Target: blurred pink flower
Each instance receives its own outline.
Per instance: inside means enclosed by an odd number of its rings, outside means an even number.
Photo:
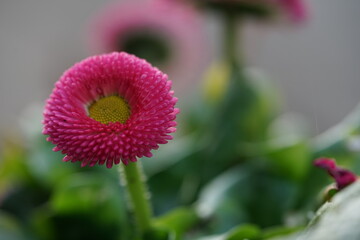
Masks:
[[[48,140],[57,145],[53,151],[61,151],[65,154],[64,161],[82,162],[81,166],[100,164],[105,164],[109,168],[121,161],[126,164],[130,161],[135,161],[142,156],[151,157],[151,149],[158,149],[158,144],[164,144],[173,137],[168,134],[175,131],[176,124],[175,119],[179,110],[174,107],[177,99],[173,97],[173,91],[170,91],[172,82],[168,80],[167,76],[143,60],[123,52],[121,53],[113,53],[90,57],[76,64],[65,72],[57,83],[45,106],[43,125],[43,133],[49,135]]]
[[[337,187],[338,191],[344,188],[352,183],[357,180],[357,176],[355,174],[348,170],[337,167],[335,162],[333,159],[327,158],[320,158],[316,160],[315,159],[314,165],[321,168],[325,169],[331,177],[333,177],[336,182]]]
[[[228,11],[240,11],[246,14],[255,15],[260,13],[265,13],[266,17],[270,12],[270,15],[284,15],[291,20],[295,22],[300,22],[304,21],[307,17],[307,10],[305,2],[307,0],[195,0],[198,2],[203,4],[207,2],[211,4],[215,8],[221,9],[225,9]]]
[[[307,10],[306,5],[304,0],[274,0],[277,1],[287,13],[290,18],[294,21],[297,22],[301,22],[307,19]]]
[[[96,16],[90,26],[90,47],[96,53],[100,53],[116,51],[125,51],[136,55],[147,60],[167,73],[173,81],[175,91],[181,94],[188,91],[193,88],[193,81],[199,79],[206,62],[207,51],[203,24],[199,13],[189,6],[180,2],[167,0],[141,1],[126,0],[113,3],[108,6]]]

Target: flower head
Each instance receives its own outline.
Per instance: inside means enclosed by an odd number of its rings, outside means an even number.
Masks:
[[[352,183],[357,180],[357,176],[355,174],[348,170],[337,167],[335,162],[333,159],[325,158],[320,158],[316,160],[315,159],[314,165],[321,168],[326,169],[329,174],[329,175],[335,179],[338,191],[344,188]]]
[[[167,72],[173,81],[176,93],[188,91],[193,84],[187,84],[196,80],[201,73],[201,69],[205,67],[207,54],[204,33],[204,28],[201,22],[199,14],[192,8],[180,2],[174,0],[138,1],[126,0],[113,3],[109,5],[96,16],[90,25],[89,34],[90,32],[89,43],[90,47],[94,52],[99,53],[118,51],[124,51],[135,55],[144,59]]]
[[[168,80],[167,76],[152,66],[144,60],[123,52],[121,53],[113,53],[90,57],[76,64],[65,72],[57,83],[45,106],[43,125],[44,123],[43,133],[49,135],[48,140],[57,145],[53,151],[61,151],[66,155],[63,160],[72,162],[81,161],[81,166],[100,164],[105,164],[109,168],[121,161],[126,164],[130,161],[135,161],[142,156],[151,157],[151,149],[157,149],[159,144],[164,144],[173,137],[168,134],[175,131],[176,124],[175,119],[179,110],[174,107],[177,99],[173,97],[173,91],[170,90],[172,82]]]

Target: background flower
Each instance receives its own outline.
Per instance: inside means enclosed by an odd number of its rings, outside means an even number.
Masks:
[[[122,1],[111,4],[97,15],[90,27],[90,48],[97,53],[117,51],[125,51],[136,55],[147,60],[154,65],[167,72],[174,83],[174,89],[181,95],[193,88],[192,81],[199,77],[207,54],[206,43],[199,14],[190,7],[175,1],[157,0],[159,1]]]
[[[277,0],[278,4],[283,8],[291,19],[297,22],[299,22],[307,19],[307,10],[305,0]]]
[[[291,20],[295,22],[300,22],[306,19],[307,11],[304,0],[209,0],[205,1],[197,1],[201,4],[206,4],[214,9],[219,10],[223,10],[240,14],[259,17],[264,18],[277,16],[285,16]]]
[[[327,158],[318,158],[314,163],[314,165],[320,168],[326,169],[328,173],[336,182],[337,189],[340,190],[346,187],[351,184],[357,180],[357,176],[352,172],[349,170],[338,167],[333,159]]]

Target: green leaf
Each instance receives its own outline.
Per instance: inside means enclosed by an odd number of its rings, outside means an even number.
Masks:
[[[269,159],[269,166],[273,172],[280,176],[282,176],[291,181],[300,182],[306,177],[312,164],[311,165],[312,155],[309,140],[309,133],[307,123],[300,115],[292,113],[287,113],[282,115],[273,121],[268,130],[269,139],[266,143],[266,155]]]
[[[199,238],[198,240],[258,240],[262,239],[262,234],[261,230],[258,226],[251,224],[244,224],[233,228],[229,231],[223,234],[219,235],[207,236]]]
[[[160,227],[171,230],[175,236],[174,235],[174,240],[179,240],[183,239],[183,235],[197,223],[199,222],[199,218],[193,208],[189,208],[181,207],[183,208],[178,208],[156,219],[155,220],[155,226]]]
[[[174,240],[178,238],[175,238],[175,233],[171,231],[168,230],[168,229],[157,226],[155,227],[154,227],[145,233],[141,240]]]
[[[335,195],[332,201],[324,204],[318,211],[306,230],[298,239],[300,240],[337,239],[360,239],[360,230],[359,225],[360,219],[360,215],[357,210],[360,209],[360,182],[358,181],[344,189]]]
[[[360,172],[360,163],[359,165],[360,155],[359,156],[360,149],[359,145],[360,141],[360,103],[354,110],[339,123],[325,132],[313,139],[313,144],[314,148],[313,152],[314,158],[328,156],[336,159],[339,164],[345,167],[350,167],[356,172]]]
[[[211,219],[210,232],[215,233],[224,232],[241,223],[250,222],[262,227],[266,227],[283,224],[285,215],[292,207],[297,193],[296,185],[284,179],[278,177],[251,165],[242,164],[242,165],[235,167],[220,175],[207,185],[201,193],[197,206],[197,210],[200,216]]]
[[[4,142],[3,151],[0,156],[0,193],[7,191],[12,185],[22,183],[24,182],[29,183],[33,183],[34,181],[33,177],[30,173],[26,163],[28,159],[25,148],[19,144],[9,140]]]
[[[261,229],[255,225],[249,224],[244,224],[231,230],[230,233],[227,234],[226,240],[259,240],[261,237]]]
[[[215,214],[217,210],[226,198],[228,193],[233,189],[235,185],[241,182],[248,180],[250,172],[245,168],[239,167],[235,167],[222,174],[216,178],[211,182],[203,189],[201,193],[198,201],[196,204],[197,211],[199,215],[203,218],[208,218]],[[242,191],[246,192],[246,189],[242,189]]]
[[[227,92],[221,104],[220,103],[214,117],[215,121],[211,131],[213,135],[211,136],[214,141],[210,147],[209,151],[211,156],[216,159],[221,157],[225,163],[227,159],[239,155],[239,151],[233,146],[245,142],[256,142],[264,140],[266,135],[266,130],[271,120],[274,116],[276,105],[268,88],[264,87],[267,83],[262,79],[254,76],[239,66],[232,66],[232,69]]]
[[[54,210],[61,212],[71,212],[75,211],[80,212],[84,212],[96,208],[110,208],[106,210],[111,212],[110,206],[114,207],[113,211],[119,210],[119,204],[123,201],[120,196],[120,186],[115,185],[114,183],[105,178],[101,174],[93,173],[79,173],[70,176],[61,183],[52,196],[50,203]]]
[[[28,151],[28,156],[27,167],[31,173],[31,174],[37,181],[50,188],[55,186],[60,183],[69,175],[76,172],[77,165],[70,163],[65,163],[62,161],[63,155],[59,152],[53,152],[54,145],[46,141],[46,137],[40,134],[35,137],[31,143],[31,147]]]
[[[118,240],[120,237],[124,239],[131,239],[131,234],[134,230],[129,219],[127,212],[127,206],[124,200],[123,195],[120,191],[120,186],[114,183],[103,175],[98,173],[79,173],[70,176],[62,181],[55,190],[53,195],[50,200],[49,205],[45,205],[44,208],[39,210],[35,216],[34,227],[41,239],[75,239],[94,239]]]
[[[271,141],[268,144],[268,151],[267,155],[270,161],[270,166],[274,172],[292,181],[302,181],[306,177],[310,167],[312,166],[311,161],[311,154],[309,145],[307,141],[295,138],[288,138],[284,137],[284,138]]]
[[[198,144],[198,142],[194,135],[189,134],[189,135],[178,137],[171,141],[165,145],[158,151],[154,152],[153,161],[148,161],[145,157],[142,161],[144,168],[147,177],[150,177],[156,174],[166,170],[182,160],[201,150],[202,146]]]
[[[274,227],[263,230],[262,237],[262,239],[273,239],[275,238],[288,236],[292,234],[296,233],[304,229],[304,226],[290,227],[282,226],[278,226],[280,227]]]
[[[48,189],[41,188],[43,186],[31,185],[21,185],[15,186],[5,195],[4,194],[1,203],[1,209],[6,212],[11,214],[17,218],[17,219],[23,223],[30,222],[32,215],[36,208],[44,204],[48,201],[50,193]]]

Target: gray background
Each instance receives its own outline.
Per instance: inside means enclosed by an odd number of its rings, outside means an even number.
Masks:
[[[319,133],[342,119],[360,101],[360,0],[309,0],[311,20],[297,29],[282,26],[266,27],[251,24],[245,29],[247,53],[250,64],[260,68],[266,72],[280,89],[285,100],[285,109],[305,115],[316,132]],[[111,0],[63,0],[59,1],[41,0],[0,0],[0,135],[18,131],[17,124],[21,113],[31,102],[42,102],[47,98],[54,83],[65,69],[88,55],[87,49],[84,44],[87,22],[100,8]],[[217,36],[214,21],[209,21],[209,29],[214,30],[213,36]]]

